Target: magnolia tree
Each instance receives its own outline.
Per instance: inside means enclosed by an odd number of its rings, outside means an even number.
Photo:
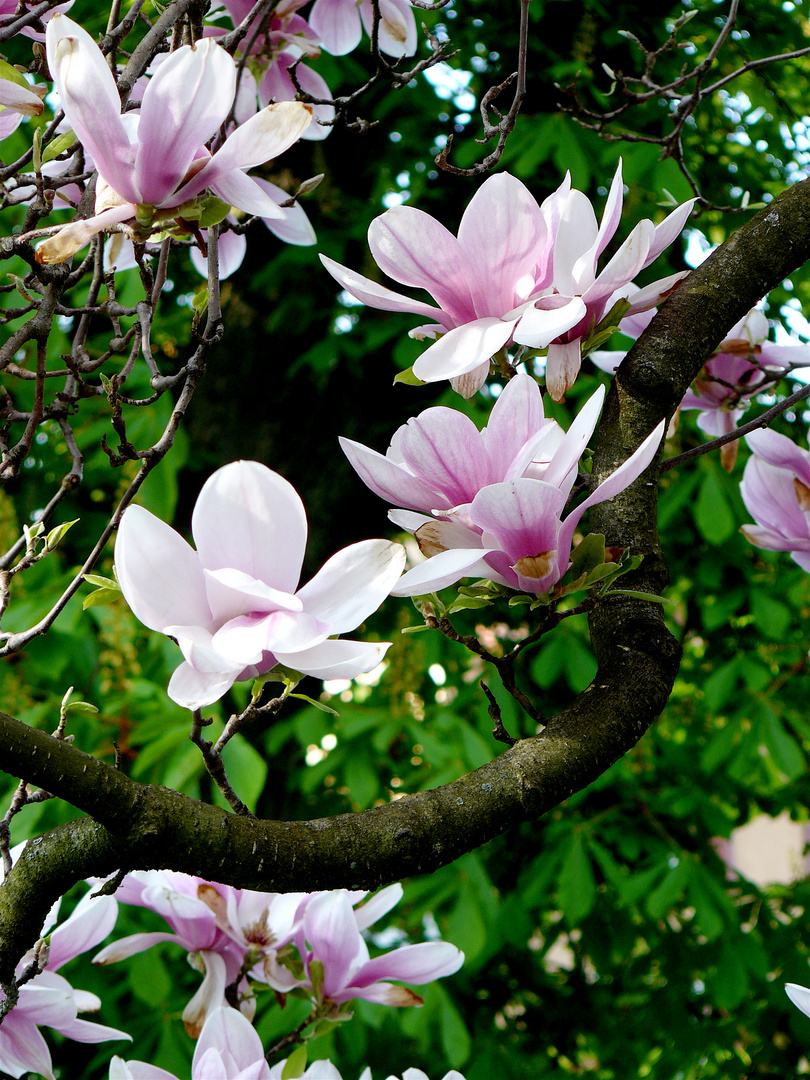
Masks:
[[[397,147],[396,104],[427,80],[448,99],[451,18],[464,6],[338,0],[114,3],[103,27],[97,13],[69,3],[0,2],[4,231],[0,655],[8,661],[7,712],[0,713],[2,770],[13,779],[0,831],[0,1072],[54,1078],[72,1043],[120,1042],[92,1067],[114,1078],[356,1076],[366,1056],[366,1036],[351,1036],[354,1012],[379,1029],[374,1008],[422,1006],[421,986],[442,1019],[441,1050],[414,1043],[431,1076],[541,1075],[536,1058],[513,1071],[473,1052],[460,1015],[435,980],[457,973],[468,953],[483,954],[477,901],[458,899],[454,917],[438,927],[442,897],[409,901],[422,916],[406,930],[374,928],[404,896],[400,881],[459,864],[460,880],[474,878],[478,847],[535,820],[610,772],[667,705],[682,657],[678,589],[668,611],[658,475],[680,508],[714,450],[725,472],[712,473],[702,532],[716,548],[729,539],[720,516],[732,496],[748,511],[737,560],[763,564],[761,550],[784,553],[810,572],[810,452],[769,424],[795,423],[810,351],[765,300],[810,254],[810,194],[795,170],[781,193],[735,207],[741,225],[694,270],[683,269],[683,233],[730,210],[713,204],[689,169],[689,122],[756,70],[801,62],[809,47],[716,69],[723,46],[749,33],[735,7],[690,41],[685,15],[652,51],[630,33],[642,74],[635,78],[603,64],[607,89],[587,79],[559,93],[573,125],[618,139],[611,123],[638,124],[626,138],[661,144],[683,195],[654,191],[644,212],[630,176],[638,170],[614,156],[610,179],[594,202],[577,186],[577,168],[547,185],[528,174],[521,153],[540,137],[526,95],[534,26],[524,1],[517,26],[515,74],[481,92],[481,120],[490,149],[457,165],[451,139],[436,140],[436,172],[456,186],[454,221],[447,223],[398,194],[373,207],[367,246],[315,257],[316,235],[305,208],[333,198],[328,141],[333,129],[358,140],[381,117]],[[268,363],[267,355],[228,356],[228,335],[240,332],[231,281],[272,241],[300,249],[305,272],[341,297],[335,331],[349,335],[359,307],[383,310],[401,369],[395,394],[415,393],[424,407],[377,442],[377,425],[340,445],[353,473],[383,503],[367,525],[345,506],[323,564],[305,572],[308,520],[303,501],[284,473],[284,460],[213,460],[189,515],[191,543],[166,520],[176,505],[176,473],[195,446],[193,395],[221,370],[224,401],[241,394],[228,366]],[[708,884],[703,862],[641,805],[667,846],[666,862],[632,869],[647,858],[582,826],[534,880],[514,874],[499,933],[525,951],[575,948],[598,891],[718,945],[757,926],[741,891]],[[384,783],[345,762],[345,784],[328,758],[343,737],[368,740],[415,767],[444,759],[417,692],[427,666],[440,688],[454,664],[480,727],[447,768]],[[117,995],[113,1026],[99,998],[60,972],[79,957],[150,973],[127,1006]],[[285,804],[285,769],[269,776],[268,758],[295,729],[316,779],[301,784],[317,812],[330,790],[351,811],[307,819],[307,801]],[[156,1048],[143,1015],[167,965],[186,954],[193,972],[165,976],[187,1035],[182,1051]],[[752,751],[799,784],[809,731],[794,738],[774,721]],[[107,676],[59,661],[62,626],[73,641],[105,642]],[[550,687],[576,647],[589,675],[551,708],[537,689]],[[582,1044],[578,1058],[552,1045],[544,1059],[563,1071],[619,1076]],[[316,455],[323,436],[305,401],[296,404],[299,446]],[[353,392],[354,436],[367,415],[390,415],[362,384]],[[408,1080],[425,1076],[389,1038],[384,1068]],[[517,910],[550,891],[543,933]],[[667,79],[655,65],[682,47],[692,63]],[[722,708],[740,667],[715,680],[712,700]],[[714,743],[705,772],[736,753],[736,742]],[[629,119],[650,101],[663,103],[665,120]],[[496,1014],[494,1032],[526,1011],[525,1001]],[[371,688],[396,674],[385,711]],[[640,929],[623,945],[628,956],[644,956]],[[736,959],[739,981],[768,965]],[[807,990],[790,982],[791,999],[807,1012]],[[698,414],[689,449],[682,438],[689,410]],[[742,1068],[753,1036],[735,1033]],[[707,1006],[728,1018],[733,993]],[[550,929],[563,917],[571,932],[562,943]],[[599,982],[599,967],[588,956],[585,981]],[[59,921],[59,900],[70,891],[71,914]],[[735,818],[702,830],[725,837]],[[284,274],[267,286],[282,304]],[[398,695],[411,712],[396,726]]]

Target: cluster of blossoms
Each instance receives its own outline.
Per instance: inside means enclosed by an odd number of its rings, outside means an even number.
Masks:
[[[472,421],[458,411],[441,407],[428,409],[398,430],[385,457],[357,443],[343,439],[341,446],[355,469],[370,489],[398,508],[388,515],[398,526],[414,534],[427,560],[407,572],[393,590],[395,595],[421,595],[441,589],[468,575],[482,577],[517,590],[540,595],[548,592],[568,570],[575,530],[586,509],[614,496],[637,478],[652,461],[663,436],[663,422],[646,438],[636,451],[575,508],[563,516],[578,473],[578,463],[597,424],[605,391],[601,386],[579,413],[567,432],[544,414],[539,386],[529,375],[516,374],[498,397],[485,430],[479,432]]]
[[[213,1012],[224,1005],[226,987],[236,983],[242,1012],[251,1020],[256,1008],[248,980],[271,986],[278,993],[307,997],[320,1016],[334,1016],[340,1007],[357,998],[390,1006],[422,1005],[422,999],[412,991],[386,981],[392,978],[420,985],[456,972],[464,961],[463,953],[445,941],[403,946],[372,960],[362,933],[399,903],[403,887],[392,884],[367,900],[367,893],[339,891],[304,894],[276,894],[241,890],[182,874],[154,871],[130,873],[117,893],[119,901],[149,908],[166,920],[173,932],[140,933],[111,944],[95,957],[95,963],[106,964],[129,957],[159,942],[176,942],[188,953],[191,962],[204,976],[202,985],[182,1014],[187,1031],[196,1038]]]
[[[94,216],[47,230],[55,234],[39,246],[36,257],[43,263],[63,262],[101,232],[114,231],[140,243],[177,227],[193,234],[204,248],[206,226],[224,220],[230,209],[261,217],[274,233],[287,243],[312,245],[316,239],[304,212],[295,204],[288,215],[277,205],[288,200],[287,193],[263,180],[248,177],[247,170],[278,156],[299,138],[320,139],[328,136],[336,112],[330,104],[303,105],[295,99],[300,89],[324,103],[333,96],[323,79],[303,63],[325,49],[339,56],[359,45],[362,23],[371,34],[373,18],[370,0],[316,0],[309,24],[298,12],[303,0],[277,5],[270,18],[260,16],[246,29],[250,63],[240,65],[215,42],[224,31],[216,18],[229,17],[235,26],[244,23],[254,5],[247,0],[225,0],[199,42],[158,57],[133,93],[141,108],[123,112],[115,78],[99,48],[83,28],[64,14],[73,2],[62,4],[43,15],[48,64],[65,118],[64,126],[73,130],[82,144],[85,165],[98,170]],[[40,115],[46,87],[33,86],[9,65],[0,61],[0,140],[15,130],[23,115]],[[416,25],[408,0],[382,0],[377,37],[378,48],[397,58],[415,53]],[[245,237],[227,230],[222,246],[223,277],[234,271],[245,254]],[[0,24],[13,22],[19,7],[15,0],[1,0]],[[119,270],[135,264],[129,245],[117,246],[115,263]],[[226,123],[228,138],[213,156],[205,147]],[[47,162],[42,172],[55,176],[67,168],[68,162]],[[44,35],[29,24],[19,32],[41,41]],[[60,192],[65,201],[82,193],[75,185]]]
[[[174,942],[187,951],[189,961],[205,975],[202,985],[182,1014],[187,1032],[197,1040],[192,1068],[192,1080],[277,1080],[287,1063],[268,1067],[260,1040],[251,1024],[256,1006],[250,983],[270,985],[279,996],[291,993],[311,999],[312,1019],[345,1020],[348,1002],[358,998],[391,1006],[422,1005],[422,999],[411,990],[386,981],[393,978],[419,985],[455,973],[465,960],[461,951],[441,940],[402,946],[372,960],[362,933],[390,911],[402,897],[402,886],[392,885],[368,899],[365,892],[282,894],[250,892],[171,872],[134,872],[125,878],[115,896],[85,894],[68,920],[53,930],[38,955],[32,950],[18,965],[18,977],[37,956],[42,970],[20,988],[18,1002],[0,1027],[0,1069],[16,1079],[32,1071],[54,1080],[50,1054],[38,1026],[50,1026],[68,1038],[88,1043],[130,1037],[124,1032],[76,1019],[77,1011],[97,1011],[101,1004],[96,996],[75,989],[57,972],[63,964],[99,944],[115,927],[119,901],[154,910],[166,920],[173,932],[136,934],[105,947],[93,961],[102,964],[129,957],[159,942]],[[110,1080],[173,1080],[173,1074],[150,1064],[115,1057],[110,1066]],[[341,1078],[330,1062],[314,1062],[303,1076]],[[232,984],[240,997],[240,1010],[229,1006],[224,995]],[[420,1070],[406,1070],[402,1080],[420,1080]],[[55,923],[59,905],[49,915],[43,934]],[[444,1080],[464,1080],[451,1071]]]
[[[236,87],[236,63],[212,38],[179,48],[164,60],[146,86],[139,110],[123,113],[116,82],[99,48],[84,29],[64,15],[55,15],[49,22],[46,35],[48,61],[66,118],[98,171],[94,217],[64,225],[36,249],[38,262],[63,262],[103,230],[124,225],[135,239],[145,240],[168,221],[200,222],[211,209],[210,192],[221,205],[220,220],[231,207],[267,218],[285,217],[276,200],[245,171],[280,154],[302,136],[311,121],[309,108],[297,102],[282,102],[260,110],[233,132],[213,156],[205,146],[229,115]]]
[[[639,289],[632,280],[681,233],[695,200],[684,203],[657,225],[646,219],[640,222],[600,271],[597,263],[619,226],[623,199],[621,162],[614,176],[600,223],[587,196],[571,187],[570,176],[539,206],[524,184],[506,173],[490,177],[479,189],[463,214],[457,238],[435,219],[413,207],[396,206],[371,222],[368,246],[384,273],[401,284],[426,289],[440,306],[436,307],[392,291],[322,256],[323,263],[339,284],[359,301],[382,310],[410,312],[433,320],[411,331],[411,336],[438,338],[414,363],[414,375],[426,383],[450,378],[454,388],[468,398],[486,381],[492,356],[515,344],[546,352],[546,386],[553,399],[559,402],[574,382],[596,328],[618,301],[623,301],[621,316],[627,317],[654,307],[684,275],[674,275]]]

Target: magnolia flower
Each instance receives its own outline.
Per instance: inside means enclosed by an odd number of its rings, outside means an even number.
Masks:
[[[465,954],[447,942],[428,942],[400,947],[371,960],[348,894],[339,890],[314,895],[308,902],[300,925],[293,939],[303,963],[303,977],[294,979],[289,971],[283,974],[285,992],[295,986],[306,987],[311,993],[317,1006],[326,1001],[338,1004],[357,998],[392,1006],[422,1005],[422,999],[411,991],[383,980],[394,979],[420,985],[456,972],[463,964]],[[318,974],[315,978],[313,964],[318,961]],[[274,979],[268,978],[270,985],[275,986]]]
[[[385,310],[409,312],[429,318],[432,322],[410,331],[412,337],[441,336],[414,363],[414,374],[425,382],[451,378],[454,388],[469,398],[487,378],[490,358],[512,340],[513,331],[531,294],[551,284],[552,232],[545,215],[553,222],[554,197],[545,202],[543,211],[522,182],[505,173],[491,176],[478,190],[463,214],[457,239],[433,217],[411,206],[395,206],[373,221],[368,232],[369,247],[380,268],[393,279],[405,285],[426,289],[437,300],[438,308],[386,288],[320,255],[325,267],[345,290],[364,304]],[[562,311],[560,329],[566,329],[570,322]]]
[[[631,304],[626,316],[654,307],[684,274],[672,276],[640,289],[633,284],[633,278],[653,261],[681,232],[696,200],[688,200],[656,226],[648,218],[640,221],[604,268],[597,273],[597,262],[617,230],[621,215],[623,196],[622,167],[619,162],[599,225],[591,203],[583,193],[570,187],[569,177],[559,191],[560,217],[553,239],[553,282],[524,314],[514,334],[514,341],[535,348],[547,348],[546,386],[553,399],[559,402],[573,384],[580,368],[582,343],[616,301],[624,296]],[[558,327],[554,321],[561,311],[567,312],[566,326]]]
[[[228,205],[267,217],[284,217],[276,202],[244,171],[281,153],[300,137],[311,121],[310,109],[300,103],[283,102],[260,111],[234,131],[213,157],[205,146],[226,119],[235,95],[236,63],[212,38],[176,50],[160,65],[145,89],[139,114],[123,114],[115,80],[101,52],[88,33],[65,15],[56,15],[48,25],[46,37],[48,61],[69,124],[92,157],[99,174],[94,217],[67,224],[37,248],[38,262],[62,262],[104,229],[130,222],[143,238],[162,220],[187,217],[196,221],[201,214],[199,198],[208,190]]]
[[[309,17],[310,24],[319,37],[324,48],[333,55],[344,55],[354,50],[361,41],[362,26],[371,38],[373,23],[373,8],[369,0],[316,0]],[[412,9],[407,0],[381,0],[378,39],[380,51],[396,57],[413,55],[416,51],[417,39],[416,25]]]
[[[761,309],[754,308],[730,330],[708,361],[681,403],[681,409],[700,409],[697,423],[701,430],[714,437],[732,432],[748,407],[751,398],[766,384],[795,364],[807,364],[810,360],[810,347],[799,343],[782,345],[767,341],[770,325]],[[739,444],[735,440],[721,447],[721,461],[729,472],[735,464]]]
[[[122,517],[115,548],[115,560],[123,595],[140,622],[177,640],[185,660],[173,674],[167,692],[174,701],[193,710],[219,699],[236,681],[255,678],[280,664],[320,679],[351,678],[378,665],[390,644],[331,639],[361,624],[389,594],[405,562],[402,546],[383,540],[366,540],[343,549],[331,558],[308,584],[297,590],[306,541],[307,525],[303,504],[290,483],[258,462],[240,461],[221,468],[203,486],[191,519],[196,551],[171,528],[142,507],[130,506]]]
[[[456,410],[443,407],[430,408],[397,430],[385,457],[359,443],[343,438],[339,441],[350,462],[369,488],[394,506],[432,513],[470,503],[480,489],[487,485],[529,474],[539,479],[563,438],[564,432],[556,421],[544,417],[541,392],[535,380],[520,372],[507,384],[493,406],[488,426],[480,432],[470,418]]]
[[[440,310],[396,293],[321,256],[326,268],[353,297],[373,307],[428,315],[438,322],[411,331],[411,337],[440,336],[414,363],[414,375],[426,382],[447,378],[467,398],[486,380],[489,361],[500,349],[515,343],[548,350],[545,381],[553,399],[560,401],[579,371],[582,343],[617,299],[629,297],[631,315],[656,305],[683,275],[676,275],[639,290],[631,279],[673,241],[682,229],[695,200],[683,204],[656,227],[649,219],[640,222],[601,273],[596,272],[597,261],[618,227],[622,203],[621,164],[615,174],[600,226],[588,198],[571,188],[570,176],[540,207],[520,181],[504,173],[488,178],[464,212],[457,240],[433,218],[409,206],[394,207],[374,221],[369,230],[369,246],[380,268],[400,283],[427,289],[439,303]]]
[[[207,1019],[196,1044],[191,1070],[191,1080],[273,1080],[270,1069],[264,1058],[264,1051],[260,1038],[248,1019],[238,1010],[225,1006],[215,1010]],[[115,1056],[110,1063],[109,1080],[179,1080],[176,1076],[161,1068],[139,1061],[126,1062]]]
[[[753,453],[746,465],[740,489],[744,503],[757,524],[743,526],[741,531],[751,543],[768,550],[788,551],[801,568],[810,572],[810,452],[800,449],[787,437],[768,429],[751,432],[745,439]]]
[[[562,517],[577,474],[577,464],[596,426],[605,392],[601,386],[585,405],[543,468],[541,479],[525,474],[481,487],[470,501],[427,517],[407,511],[392,511],[388,517],[402,528],[414,533],[421,549],[429,558],[406,573],[393,591],[394,595],[413,596],[437,591],[467,576],[482,577],[520,591],[541,595],[551,589],[568,570],[574,533],[586,509],[615,496],[637,478],[652,461],[664,432],[663,422],[643,441],[636,451],[575,508]]]
[[[54,1080],[50,1052],[38,1027],[47,1025],[68,1038],[81,1042],[94,1043],[116,1039],[131,1039],[128,1033],[76,1018],[78,1012],[97,1012],[102,1003],[95,994],[73,988],[67,980],[57,972],[65,963],[96,945],[110,933],[116,921],[117,903],[113,897],[86,894],[77,905],[70,917],[49,934],[46,969],[20,987],[18,1002],[4,1018],[0,1030],[0,1071],[17,1079],[32,1072]],[[30,950],[17,965],[16,978],[36,959],[35,950]],[[57,915],[56,906],[51,912],[42,933],[46,935]],[[0,989],[0,1001],[5,996]]]

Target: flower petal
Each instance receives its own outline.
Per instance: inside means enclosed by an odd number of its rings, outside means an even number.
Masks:
[[[236,84],[236,66],[231,56],[210,37],[175,50],[164,59],[150,80],[143,95],[138,130],[139,149],[135,165],[135,181],[143,203],[158,206],[175,193],[199,150],[217,130],[226,117],[232,105]]]
[[[93,160],[100,174],[127,202],[138,203],[140,199],[133,173],[133,150],[121,116],[121,101],[113,75],[96,43],[84,29],[65,15],[57,13],[49,21],[46,32],[46,44],[48,64],[68,122]]]
[[[293,487],[279,475],[258,462],[240,461],[225,466],[212,475],[202,488],[192,516],[192,530],[202,564],[208,569],[235,568],[283,592],[295,593],[306,544],[307,526],[303,503]]]
[[[405,550],[401,544],[379,539],[372,539],[348,546],[331,557],[320,570],[296,595],[303,603],[307,614],[328,625],[330,634],[337,634],[352,630],[376,610],[389,595],[405,564]],[[278,646],[283,651],[289,651],[283,645]]]
[[[167,625],[193,622],[207,625],[212,616],[206,599],[205,579],[198,555],[177,532],[140,506],[132,505],[125,510],[119,525],[115,546],[115,565],[124,598],[138,619],[148,627],[162,632]]]

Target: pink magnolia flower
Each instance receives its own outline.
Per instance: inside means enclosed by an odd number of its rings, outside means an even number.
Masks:
[[[528,474],[482,486],[470,501],[427,517],[407,511],[393,511],[388,516],[401,527],[413,533],[428,559],[407,572],[393,591],[394,595],[413,596],[437,591],[467,576],[483,577],[514,589],[540,595],[552,588],[569,568],[574,533],[586,509],[615,496],[637,478],[652,461],[664,432],[663,422],[643,441],[636,451],[592,492],[583,502],[563,516],[577,473],[577,464],[596,425],[605,393],[602,386],[585,405],[543,468],[541,480]]]
[[[431,217],[407,205],[393,208],[374,221],[369,230],[369,247],[382,271],[403,284],[428,289],[440,305],[440,310],[398,294],[321,256],[324,266],[346,290],[363,303],[386,310],[407,311],[432,317],[437,322],[411,331],[411,337],[443,335],[418,358],[412,370],[419,379],[429,382],[449,378],[454,388],[469,398],[487,378],[489,360],[501,349],[515,343],[548,350],[545,381],[552,398],[561,401],[579,369],[583,342],[618,298],[629,297],[631,315],[657,304],[683,275],[676,275],[639,290],[631,279],[669,245],[681,231],[695,200],[685,203],[657,226],[647,219],[639,223],[605,268],[597,274],[597,261],[618,228],[622,204],[622,166],[618,166],[600,225],[586,195],[571,188],[569,177],[540,207],[520,181],[504,173],[488,178],[464,212],[457,239]]]
[[[810,572],[810,452],[800,449],[787,437],[767,429],[752,432],[745,437],[753,455],[746,464],[740,490],[746,507],[757,524],[743,526],[741,531],[751,543],[768,550],[787,551],[801,568]]]
[[[350,462],[368,487],[392,505],[429,513],[438,512],[469,503],[484,486],[526,475],[541,478],[545,466],[559,447],[565,433],[557,422],[544,416],[541,392],[535,380],[520,372],[507,384],[493,406],[488,426],[479,432],[472,420],[457,410],[441,407],[430,408],[398,429],[385,456],[351,440],[341,438],[340,443]]]
[[[335,554],[306,586],[297,588],[306,543],[307,525],[303,504],[289,482],[259,463],[242,461],[220,468],[203,486],[191,520],[196,552],[175,531],[141,507],[131,505],[122,516],[115,548],[116,566],[124,597],[141,623],[176,639],[185,659],[172,676],[167,693],[173,700],[193,710],[215,702],[238,680],[253,679],[280,664],[316,678],[351,678],[378,665],[390,644],[331,639],[361,624],[388,596],[405,562],[401,545],[374,539],[352,545]]]
[[[273,1080],[270,1069],[264,1058],[264,1051],[260,1038],[248,1019],[238,1010],[223,1005],[210,1014],[201,1031],[192,1060],[191,1080]],[[124,1062],[121,1058],[114,1057],[110,1065],[109,1080],[179,1080],[174,1074],[148,1063],[137,1061]]]
[[[368,232],[369,248],[382,271],[401,284],[426,289],[437,300],[438,308],[386,288],[321,255],[321,261],[338,283],[360,302],[383,310],[409,312],[429,318],[432,322],[411,331],[411,337],[441,336],[414,363],[414,374],[424,382],[451,378],[454,388],[469,398],[488,375],[490,357],[512,341],[513,332],[532,293],[551,284],[554,195],[541,208],[522,182],[505,173],[492,176],[478,189],[463,215],[457,238],[433,217],[409,205],[393,207],[372,222]],[[565,329],[570,321],[560,312],[560,329]]]
[[[58,971],[65,963],[96,945],[110,933],[116,921],[117,902],[110,896],[92,897],[88,892],[77,905],[70,917],[51,932],[46,969],[20,987],[18,1002],[4,1018],[0,1030],[0,1070],[16,1079],[32,1072],[54,1080],[50,1051],[38,1028],[47,1025],[71,1040],[89,1043],[131,1038],[128,1033],[76,1018],[78,1012],[97,1012],[102,1003],[95,994],[73,988]],[[36,956],[32,949],[17,965],[16,976],[20,976]],[[55,906],[43,930],[45,936],[57,915]],[[0,989],[0,1001],[5,996]]]
[[[67,225],[37,248],[39,262],[62,262],[104,229],[128,222],[147,237],[158,220],[182,217],[185,208],[209,189],[224,202],[255,215],[283,217],[283,210],[245,171],[283,152],[299,138],[311,121],[310,111],[300,103],[286,102],[261,110],[235,130],[213,157],[205,147],[227,117],[234,97],[236,82],[236,62],[211,38],[175,50],[158,68],[145,89],[139,114],[123,114],[115,80],[99,48],[81,27],[62,14],[51,19],[46,34],[48,62],[68,121],[91,156],[99,173],[94,217]]]
[[[370,38],[372,32],[373,14],[371,0],[316,0],[309,17],[310,24],[319,37],[324,48],[333,55],[344,55],[354,50],[360,42],[363,26]],[[379,47],[382,52],[397,57],[414,55],[417,44],[417,30],[412,8],[406,0],[383,0],[380,4],[380,24],[378,34]]]
[[[423,1000],[411,991],[383,980],[394,979],[420,985],[456,972],[463,964],[464,954],[447,942],[430,942],[403,946],[371,960],[349,894],[341,891],[316,894],[309,901],[293,940],[303,962],[303,977],[294,979],[285,976],[284,991],[300,986],[308,988],[318,1006],[326,1001],[338,1004],[357,998],[392,1006],[421,1005]],[[388,896],[379,906],[383,907],[390,901]],[[313,966],[318,961],[317,974]]]
[[[705,433],[716,437],[733,431],[747,409],[751,399],[760,389],[794,365],[810,363],[810,347],[803,344],[778,344],[768,341],[769,324],[761,309],[754,308],[732,328],[708,361],[681,403],[681,408],[701,410],[696,423]],[[730,442],[721,447],[722,463],[730,472],[736,460],[738,442]]]
[[[600,224],[588,198],[577,189],[560,190],[559,220],[554,237],[553,282],[524,314],[514,334],[514,341],[535,348],[547,348],[546,386],[553,399],[559,402],[573,384],[580,368],[582,343],[616,301],[623,297],[632,301],[628,316],[655,306],[683,275],[671,276],[640,289],[633,284],[633,278],[653,261],[682,231],[696,199],[689,200],[676,209],[656,227],[648,218],[639,222],[603,269],[597,273],[597,262],[618,228],[623,202],[622,167],[620,162],[614,176]],[[561,310],[568,312],[567,324],[560,332],[551,320]]]

